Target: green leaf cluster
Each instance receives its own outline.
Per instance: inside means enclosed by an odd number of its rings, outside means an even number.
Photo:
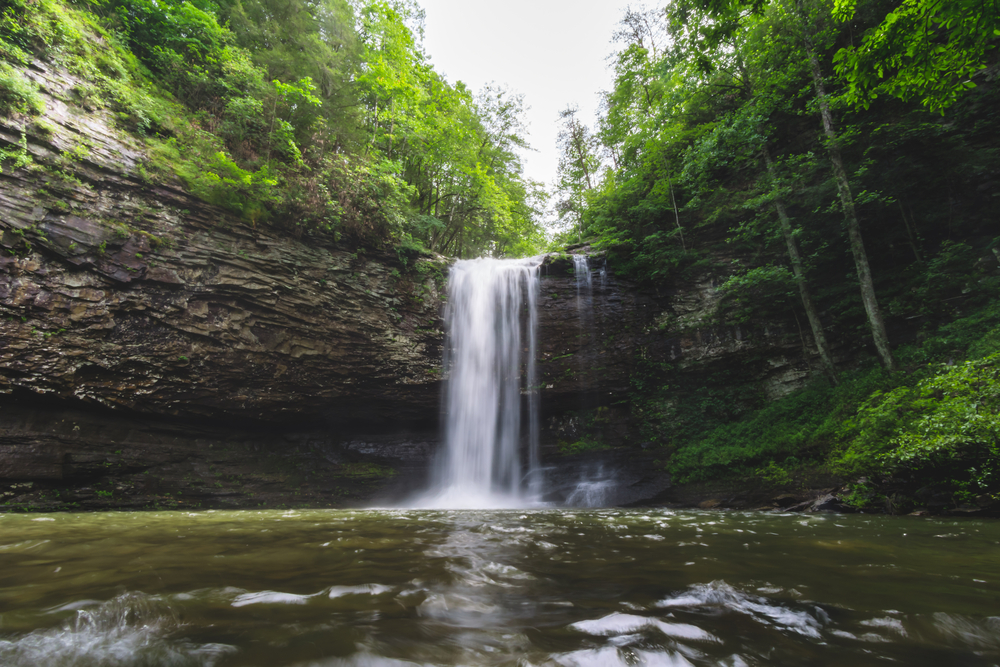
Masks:
[[[859,408],[856,416],[844,425],[853,435],[846,450],[837,463],[844,471],[877,475],[931,475],[942,478],[954,488],[953,492],[969,493],[968,483],[981,492],[1000,490],[1000,477],[995,476],[1000,468],[1000,353],[946,367],[912,387],[903,386],[887,392],[875,392]]]
[[[847,80],[846,100],[867,109],[881,93],[905,100],[914,100],[934,111],[942,111],[956,103],[964,94],[975,87],[974,76],[983,74],[989,65],[991,56],[1000,40],[1000,10],[992,0],[905,0],[883,17],[879,24],[866,30],[858,46],[850,45],[837,52],[835,61],[838,73]],[[851,21],[859,10],[854,1],[836,0],[833,14],[841,21]]]
[[[5,115],[18,114],[35,115],[43,113],[45,109],[45,105],[39,93],[37,84],[25,78],[22,73],[7,63],[0,62],[0,114]]]

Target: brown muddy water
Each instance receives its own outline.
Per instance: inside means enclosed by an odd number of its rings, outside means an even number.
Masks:
[[[785,515],[647,510],[549,510],[527,511],[332,510],[0,515],[0,666],[303,666],[502,665],[506,666],[737,665],[1000,665],[1000,522],[854,515]]]

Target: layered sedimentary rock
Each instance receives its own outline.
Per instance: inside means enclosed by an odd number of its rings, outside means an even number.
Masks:
[[[631,389],[635,371],[645,365],[669,366],[679,379],[678,385],[697,385],[719,366],[740,367],[744,380],[774,398],[801,387],[817,370],[815,350],[800,333],[777,324],[752,329],[718,322],[717,313],[719,276],[726,276],[726,262],[721,260],[718,269],[675,284],[663,293],[640,289],[607,270],[603,254],[583,245],[569,251],[588,255],[592,286],[578,290],[571,256],[557,254],[546,257],[541,288],[539,336],[541,352],[539,367],[543,383],[543,402],[549,413],[619,402]]]
[[[405,420],[434,421],[438,393],[441,334],[438,316],[438,291],[447,260],[426,258],[405,263],[397,255],[339,248],[323,238],[298,238],[245,224],[173,187],[149,184],[138,176],[143,156],[127,137],[113,130],[109,117],[65,104],[58,95],[73,82],[51,74],[44,78],[48,121],[57,129],[42,134],[35,124],[22,129],[10,123],[0,129],[0,139],[16,146],[23,130],[35,164],[0,176],[0,230],[4,252],[0,259],[0,391],[22,390],[126,408],[148,414],[275,420],[375,420],[388,408]],[[83,144],[93,148],[69,161],[64,156]]]
[[[673,403],[687,393],[709,389],[718,395],[780,397],[819,374],[817,352],[800,332],[777,323],[753,328],[719,322],[717,284],[728,268],[723,258],[714,272],[706,272],[662,292],[640,289],[607,270],[603,254],[581,245],[569,252],[588,255],[590,281],[579,278],[580,263],[561,253],[545,258],[539,305],[540,388],[543,417],[542,441],[550,498],[581,502],[581,495],[593,494],[593,502],[612,504],[663,502],[689,505],[719,495],[719,489],[673,488],[663,466],[670,454],[671,424],[657,424],[658,434],[642,427],[644,417],[633,410],[630,399],[636,390],[650,391],[652,382],[669,387],[660,399]],[[767,489],[728,489],[729,505],[752,507],[767,500]],[[746,408],[733,399],[726,409],[736,412]]]

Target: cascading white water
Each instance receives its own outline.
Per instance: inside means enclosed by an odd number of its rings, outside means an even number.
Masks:
[[[592,276],[590,271],[588,257],[585,255],[573,255],[574,267],[574,273],[576,284],[578,303],[581,298],[581,294],[589,300],[592,298]]]
[[[593,282],[587,255],[573,255],[575,280],[577,296],[577,308],[579,319],[581,346],[589,343],[590,337],[593,332]],[[580,372],[584,373],[587,369],[581,367]]]
[[[598,465],[596,470],[585,471],[574,490],[567,496],[566,505],[570,507],[600,507],[608,505],[608,501],[617,485],[613,477],[605,472],[603,465]]]
[[[588,255],[573,255],[575,284],[576,284],[576,301],[579,331],[578,337],[579,348],[575,356],[575,363],[577,370],[577,380],[584,386],[589,380],[591,369],[586,360],[586,354],[593,342],[593,282]],[[591,407],[588,403],[585,393],[581,393],[581,409],[585,410]]]
[[[532,504],[541,493],[538,447],[538,397],[535,362],[539,275],[542,257],[519,260],[478,259],[458,261],[450,271],[446,312],[447,336],[444,361],[447,374],[444,425],[445,445],[436,466],[433,492],[416,503],[422,506],[459,508],[510,507]],[[522,452],[522,394],[528,395],[528,452]]]

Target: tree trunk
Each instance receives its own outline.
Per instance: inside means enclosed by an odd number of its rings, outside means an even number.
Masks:
[[[824,129],[828,142],[828,151],[844,213],[850,244],[858,275],[862,300],[866,311],[876,348],[884,366],[891,371],[895,370],[895,363],[892,354],[881,311],[877,301],[871,274],[849,183],[843,164],[842,158],[819,63],[803,19],[803,40],[809,60],[815,91]]]
[[[904,224],[910,245],[917,262],[923,262],[913,229],[907,217],[907,214],[902,202],[898,202]],[[912,208],[910,212],[910,217],[913,219]]]
[[[576,141],[577,147],[579,165],[583,172],[586,182],[588,191],[593,189],[592,181],[589,169],[587,163],[586,139],[583,128],[581,125],[577,131]]]
[[[450,209],[445,230],[450,229],[453,223],[455,210],[457,203],[457,197],[453,197],[452,200]],[[435,239],[437,236],[435,234]]]
[[[818,312],[812,299],[805,277],[801,256],[783,200],[779,197],[775,197],[773,204],[779,219],[780,226],[785,239],[794,277],[798,285],[801,298],[824,369],[833,384],[837,385],[837,376],[836,371]],[[777,174],[766,144],[763,150],[763,154],[768,171],[774,184],[778,182]]]
[[[390,107],[389,111],[390,115],[389,144],[388,157],[392,160],[393,150],[393,142],[395,114],[394,113],[395,99],[393,98],[390,102]]]
[[[446,252],[450,245],[456,238],[463,227],[462,223],[460,221],[450,235],[445,243],[441,247],[440,252],[443,254],[447,254]],[[452,220],[452,215],[449,216],[449,227],[451,226]],[[452,214],[454,213],[454,204],[453,202]],[[456,256],[460,253],[456,252]]]
[[[665,172],[669,191],[671,198],[676,225],[678,230],[683,251],[686,252],[686,246],[684,238],[683,231],[679,218],[679,213],[670,176],[669,167],[669,162],[668,164],[664,158],[665,168]]]

